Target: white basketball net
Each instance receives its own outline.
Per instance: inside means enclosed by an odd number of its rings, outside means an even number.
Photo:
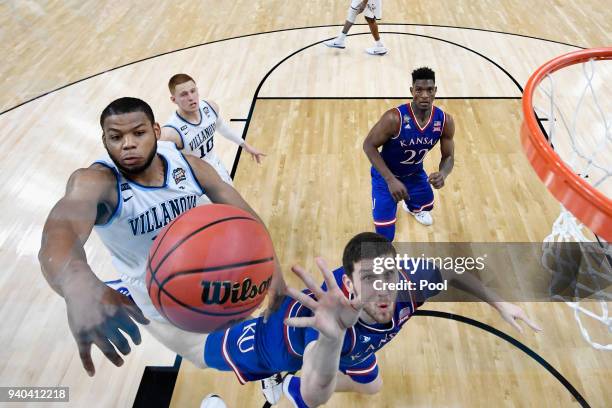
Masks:
[[[612,81],[612,61],[591,61],[572,65],[547,76],[538,87],[538,95],[534,94],[534,109],[549,138],[549,142],[563,161],[581,177],[608,197],[612,195],[612,104],[610,85]],[[543,264],[550,270],[548,260],[555,259],[558,264],[567,263],[567,251],[564,255],[560,245],[550,245],[559,242],[599,243],[588,245],[589,253],[582,253],[578,261],[580,273],[576,272],[580,279],[573,284],[573,299],[556,295],[552,297],[562,300],[572,308],[583,338],[596,349],[612,351],[612,343],[598,342],[591,338],[584,316],[602,323],[608,328],[608,336],[612,331],[612,319],[609,314],[608,303],[612,301],[612,294],[605,292],[612,284],[612,246],[602,241],[577,220],[571,213],[561,206],[561,211],[543,245]],[[598,306],[599,311],[594,312],[592,306]],[[591,308],[585,308],[587,300]]]

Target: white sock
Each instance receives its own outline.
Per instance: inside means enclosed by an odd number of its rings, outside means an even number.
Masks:
[[[384,46],[381,40],[377,41],[376,42],[376,47],[384,47]]]
[[[340,42],[344,42],[346,37],[346,34],[342,33],[337,37]]]

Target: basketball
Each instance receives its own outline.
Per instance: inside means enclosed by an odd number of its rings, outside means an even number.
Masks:
[[[211,204],[193,208],[180,216],[161,230],[150,249],[147,267],[146,280],[148,293],[155,307],[169,322],[182,329],[194,332],[207,333],[225,328],[251,314],[261,303],[269,288],[274,268],[274,257],[273,246],[265,227],[248,212],[232,206],[220,204]]]

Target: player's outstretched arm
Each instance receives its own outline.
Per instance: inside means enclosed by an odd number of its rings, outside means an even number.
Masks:
[[[429,181],[434,188],[438,189],[444,186],[445,180],[452,171],[454,164],[454,139],[455,127],[454,120],[451,115],[446,114],[446,122],[440,139],[441,157],[439,165],[439,170],[430,174],[429,177]]]
[[[318,258],[317,263],[327,285],[327,291],[323,291],[315,282],[311,275],[298,266],[291,268],[315,295],[316,300],[293,288],[288,288],[288,295],[301,303],[313,312],[313,317],[295,317],[286,319],[285,323],[290,327],[312,328],[319,332],[318,339],[308,344],[304,351],[300,391],[302,397],[308,406],[315,407],[327,402],[332,395],[336,387],[337,378],[336,374],[339,368],[340,355],[346,330],[356,323],[363,307],[361,299],[357,297],[350,301],[345,296],[339,288],[333,275],[323,259]]]
[[[174,143],[176,147],[180,150],[184,149],[183,141],[179,134],[177,130],[172,127],[168,126],[164,126],[161,128],[160,141],[169,141]]]
[[[108,287],[97,278],[87,263],[84,246],[96,221],[102,218],[109,218],[117,202],[116,181],[110,170],[92,166],[91,168],[77,170],[71,176],[68,182],[65,195],[53,208],[47,219],[43,230],[41,248],[38,255],[44,277],[55,291],[63,297],[66,303],[69,326],[76,341],[83,366],[91,377],[96,373],[91,357],[91,347],[94,343],[116,366],[123,365],[123,359],[117,354],[115,347],[126,356],[130,351],[129,343],[119,330],[129,334],[135,344],[140,344],[140,334],[138,328],[132,319],[144,324],[148,322],[136,305],[128,298]]]
[[[226,204],[241,208],[250,213],[265,227],[265,225],[259,216],[233,187],[223,181],[213,167],[206,162],[194,156],[184,156],[194,171],[196,177],[210,199],[214,203]],[[278,258],[274,252],[276,268],[271,283],[271,289],[268,307],[265,313],[266,320],[270,313],[276,311],[282,303],[286,289],[286,285],[283,277]]]
[[[398,113],[396,109],[391,109],[386,112],[383,115],[370,131],[363,143],[363,150],[371,163],[386,181],[390,192],[396,201],[399,201],[408,198],[408,193],[406,187],[394,176],[385,163],[378,149],[391,138],[398,134],[401,123]]]
[[[207,101],[213,108],[217,114],[216,129],[223,137],[235,143],[239,146],[244,148],[245,151],[250,154],[252,159],[255,160],[259,165],[266,154],[261,152],[254,147],[250,145],[233,129],[226,123],[221,116],[219,107],[216,103],[212,101]]]
[[[523,333],[523,329],[516,321],[521,320],[535,331],[541,331],[542,329],[526,315],[524,311],[519,307],[511,303],[503,301],[496,292],[490,289],[485,287],[479,279],[469,273],[458,274],[452,271],[442,271],[443,279],[447,279],[451,285],[463,291],[471,294],[488,303],[499,312],[502,318],[520,332]]]

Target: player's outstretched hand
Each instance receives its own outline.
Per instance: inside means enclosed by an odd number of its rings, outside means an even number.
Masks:
[[[89,376],[93,376],[96,372],[91,355],[91,346],[95,344],[112,363],[119,367],[124,363],[117,350],[126,355],[131,351],[129,343],[122,332],[127,333],[136,345],[140,344],[141,338],[138,327],[133,321],[143,324],[150,323],[132,300],[107,286],[95,278],[91,280],[76,287],[64,294],[67,307],[68,321],[70,329],[76,341],[82,363]]]
[[[429,175],[429,181],[432,186],[437,189],[439,189],[443,187],[445,182],[445,178],[441,172],[434,172]]]
[[[408,198],[408,192],[404,184],[396,178],[392,178],[388,183],[388,188],[395,201],[398,202],[404,200]]]
[[[540,327],[530,319],[527,316],[523,310],[519,307],[511,303],[505,302],[497,302],[493,305],[498,311],[503,319],[506,321],[522,334],[524,329],[517,323],[517,320],[521,320],[527,324],[530,328],[537,332],[542,331]]]
[[[339,288],[333,275],[322,258],[317,258],[316,262],[327,284],[327,291],[322,290],[309,273],[299,266],[293,266],[293,271],[315,295],[315,299],[293,288],[288,287],[287,294],[311,310],[315,314],[310,317],[295,317],[286,319],[285,323],[292,327],[310,327],[316,329],[322,335],[332,339],[342,339],[346,330],[354,325],[357,321],[363,308],[363,303],[359,296],[349,301]]]
[[[261,164],[261,162],[266,155],[265,153],[259,151],[252,146],[248,144],[247,145],[246,141],[243,147],[251,156],[251,158],[255,160],[258,164]]]

